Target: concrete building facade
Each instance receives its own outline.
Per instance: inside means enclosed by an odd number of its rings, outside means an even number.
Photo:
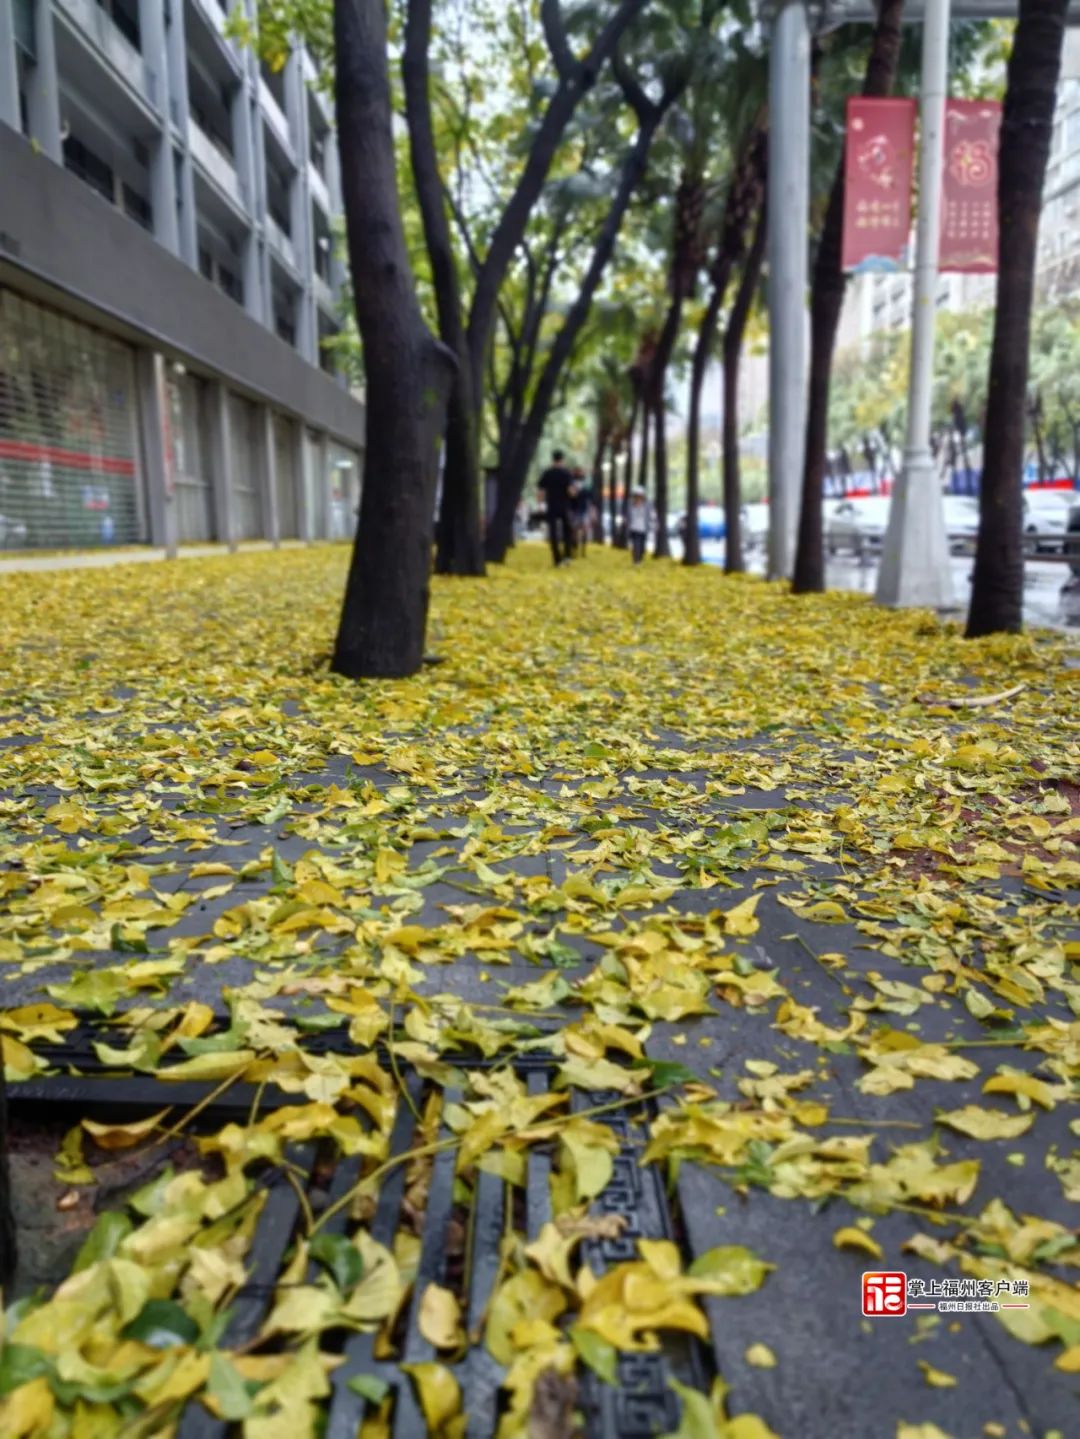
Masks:
[[[346,537],[355,525],[364,439],[364,408],[349,394],[324,343],[337,332],[342,270],[333,250],[333,223],[341,207],[337,152],[329,110],[302,50],[275,74],[227,34],[225,0],[0,0],[0,549],[151,542],[171,549],[184,541]]]

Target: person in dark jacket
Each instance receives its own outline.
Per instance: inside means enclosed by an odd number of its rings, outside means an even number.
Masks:
[[[572,549],[571,522],[572,475],[566,465],[563,450],[554,450],[552,457],[552,465],[544,471],[538,482],[538,490],[544,495],[548,530],[554,563],[558,566],[571,558]]]

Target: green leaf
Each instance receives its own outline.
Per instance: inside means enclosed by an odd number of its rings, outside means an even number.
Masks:
[[[569,1332],[569,1337],[580,1359],[607,1384],[614,1386],[617,1381],[618,1352],[615,1346],[594,1332],[574,1326]]]
[[[133,1224],[129,1217],[120,1211],[106,1211],[99,1216],[79,1251],[73,1266],[73,1273],[77,1273],[102,1260],[115,1256],[121,1242],[132,1232]]]
[[[319,1233],[312,1239],[309,1250],[311,1257],[328,1269],[342,1295],[347,1293],[362,1279],[364,1268],[362,1257],[353,1243],[344,1235],[324,1232]]]
[[[160,1299],[150,1299],[139,1313],[122,1331],[123,1338],[136,1340],[150,1347],[162,1349],[180,1345],[194,1345],[199,1338],[199,1327],[181,1306],[172,1301]]]
[[[5,1395],[36,1378],[51,1371],[51,1364],[47,1357],[34,1347],[13,1343],[5,1343],[0,1351],[0,1396]]]
[[[252,1407],[252,1397],[244,1380],[231,1361],[222,1353],[214,1352],[211,1356],[207,1388],[209,1393],[216,1401],[223,1418],[232,1421],[243,1420],[250,1414]]]
[[[645,1059],[634,1063],[634,1068],[645,1068],[651,1073],[652,1087],[661,1089],[683,1084],[699,1082],[699,1077],[688,1067],[678,1062]]]
[[[356,1375],[346,1381],[346,1387],[373,1404],[380,1405],[390,1391],[390,1386],[388,1382],[373,1375]]]

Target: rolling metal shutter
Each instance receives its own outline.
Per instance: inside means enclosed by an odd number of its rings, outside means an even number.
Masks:
[[[0,549],[46,549],[132,544],[146,541],[146,527],[138,478],[134,354],[130,347],[80,322],[0,286]]]
[[[299,534],[298,488],[296,470],[296,439],[294,422],[281,414],[274,417],[275,473],[277,508],[280,538],[297,538]]]
[[[231,448],[231,470],[236,522],[236,540],[260,538],[263,534],[259,486],[260,479],[256,433],[257,411],[252,403],[234,394],[228,395],[229,415],[229,440]]]
[[[215,538],[213,499],[207,438],[205,382],[193,375],[174,373],[169,378],[169,396],[171,409],[175,491],[177,506],[178,537],[181,542],[204,542]]]

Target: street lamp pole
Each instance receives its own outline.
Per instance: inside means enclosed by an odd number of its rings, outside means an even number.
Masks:
[[[769,452],[768,457],[769,530],[768,577],[789,578],[793,568],[805,439],[807,346],[806,313],[808,266],[810,39],[806,0],[776,0],[770,49],[770,79],[768,157]]]
[[[948,608],[954,602],[942,491],[929,445],[933,391],[934,338],[944,159],[944,121],[948,66],[950,0],[927,0],[923,33],[920,119],[919,197],[906,441],[903,468],[893,494],[876,589],[877,602],[890,606]]]

